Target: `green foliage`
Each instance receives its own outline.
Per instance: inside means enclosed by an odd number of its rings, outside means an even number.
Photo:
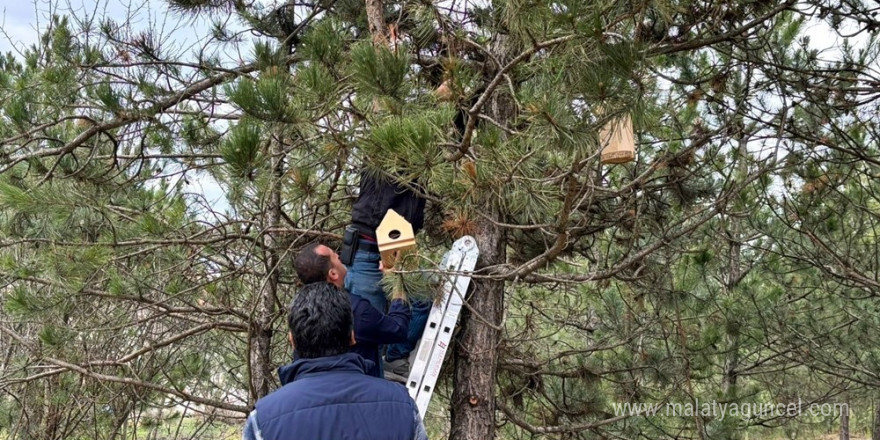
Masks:
[[[96,86],[93,91],[94,96],[100,103],[104,109],[112,113],[118,113],[122,107],[121,98],[117,92],[112,87],[109,83],[101,83]]]
[[[371,162],[378,168],[399,176],[404,180],[412,180],[418,176],[424,176],[442,163],[443,150],[437,147],[444,138],[445,127],[451,122],[454,116],[453,109],[448,106],[440,106],[437,110],[420,112],[411,116],[394,116],[373,127],[367,140],[366,154],[375,159]]]
[[[49,324],[48,324],[39,332],[39,340],[43,343],[45,347],[51,351],[54,351],[68,342],[70,335],[64,328]]]
[[[320,63],[329,69],[336,68],[343,59],[346,42],[348,35],[342,23],[331,16],[330,18],[317,22],[303,37],[299,52],[304,58],[313,62]]]
[[[288,95],[290,88],[290,75],[276,67],[271,67],[269,74],[261,75],[259,79],[255,80],[244,78],[228,90],[231,100],[247,114],[255,118],[267,121],[284,122],[292,122],[296,120],[295,110],[291,105]]]
[[[13,97],[3,109],[5,114],[16,127],[20,131],[25,131],[31,118],[28,104],[31,100],[32,96],[26,93]]]
[[[229,135],[225,138],[220,148],[221,153],[232,174],[239,178],[252,178],[255,171],[259,166],[262,159],[262,137],[261,130],[259,126],[244,119],[232,128]]]
[[[419,268],[427,262],[415,252],[399,256],[393,271],[389,270],[384,273],[381,282],[382,289],[392,298],[397,294],[405,295],[408,301],[431,301],[437,303],[442,302],[443,289],[443,277],[434,272]]]
[[[5,310],[12,315],[21,316],[27,316],[42,309],[42,307],[37,297],[24,286],[19,285],[13,288],[4,302]]]
[[[365,98],[377,97],[391,99],[385,104],[397,106],[409,94],[410,85],[407,79],[410,69],[410,61],[409,52],[405,45],[393,51],[387,47],[374,45],[363,42],[354,45],[350,52],[351,62],[350,71],[355,82],[356,90],[364,94]]]
[[[0,180],[0,206],[10,210],[28,213],[38,212],[41,208],[38,202],[36,204],[34,198],[23,189],[19,187]]]
[[[282,69],[286,67],[286,55],[280,47],[273,47],[273,45],[267,42],[257,41],[254,45],[254,51],[253,58],[257,66],[264,71],[278,69]]]
[[[773,2],[614,2],[508,0],[449,8],[434,2],[385,2],[388,46],[371,42],[363,1],[342,0],[314,5],[175,0],[169,4],[193,23],[211,22],[197,48],[175,47],[174,36],[99,17],[50,17],[35,47],[0,59],[0,246],[0,318],[4,355],[0,385],[14,399],[0,399],[0,424],[16,437],[52,438],[211,437],[180,416],[176,435],[164,419],[140,412],[165,406],[168,393],[187,404],[180,391],[241,415],[274,384],[273,368],[288,360],[282,309],[297,285],[289,259],[303,244],[317,239],[333,241],[347,222],[362,170],[424,190],[430,204],[418,258],[404,274],[388,274],[385,288],[430,297],[437,289],[422,271],[452,238],[472,233],[484,251],[478,276],[446,369],[431,414],[474,411],[460,382],[495,384],[475,392],[498,403],[495,420],[467,437],[531,438],[739,438],[787,433],[800,438],[810,426],[834,427],[836,419],[801,416],[793,419],[636,416],[614,420],[616,402],[731,402],[849,399],[855,407],[867,408],[878,382],[877,310],[878,232],[876,89],[870,67],[876,65],[875,40],[819,53],[804,33],[826,19],[829,31],[849,25],[857,35],[877,33],[867,8],[830,8],[813,0],[786,11]],[[637,160],[621,165],[601,164],[597,132],[608,120],[625,115],[633,117]],[[49,357],[119,380],[108,381],[51,363]],[[461,376],[497,371],[487,382]],[[150,427],[130,423],[146,416]],[[52,412],[66,415],[53,426]],[[474,343],[473,334],[493,335]]]

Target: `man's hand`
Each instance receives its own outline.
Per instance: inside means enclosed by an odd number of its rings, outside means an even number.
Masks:
[[[406,292],[402,289],[393,291],[391,300],[400,300],[407,301],[408,299]],[[386,269],[384,265],[384,262],[380,260],[379,265],[379,269],[385,276],[386,272]]]

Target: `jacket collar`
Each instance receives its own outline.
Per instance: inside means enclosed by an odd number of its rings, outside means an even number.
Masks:
[[[335,371],[342,371],[366,374],[374,367],[374,362],[363,358],[358,354],[350,352],[334,356],[308,359],[302,358],[296,360],[292,363],[279,367],[278,372],[279,377],[282,386],[310,375],[324,372]]]

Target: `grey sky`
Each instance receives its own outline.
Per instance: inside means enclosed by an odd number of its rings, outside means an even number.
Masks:
[[[209,23],[172,13],[164,0],[64,0],[60,1],[46,0],[0,0],[0,31],[0,54],[10,51],[16,52],[36,42],[53,14],[81,17],[109,17],[118,23],[129,23],[133,30],[152,28],[175,46],[185,50],[191,49],[209,33]]]
[[[12,50],[13,46],[10,39],[22,42],[35,42],[37,33],[35,23],[35,14],[34,5],[27,2],[20,2],[12,0],[4,0],[2,9],[0,9],[0,29],[2,29],[4,34],[0,40],[0,52],[5,53]]]
[[[89,15],[109,16],[118,21],[125,21],[129,11],[136,11],[130,19],[136,28],[159,24],[163,34],[174,38],[178,43],[186,45],[192,44],[207,31],[207,24],[177,17],[169,16],[165,0],[128,0],[124,1],[104,0],[65,0],[61,1],[43,0],[0,0],[0,28],[3,32],[0,36],[0,53],[14,51],[15,47],[22,48],[35,42],[53,12],[62,13],[72,11],[78,16]],[[825,23],[813,22],[806,26],[806,34],[810,36],[812,46],[821,50],[829,50],[831,58],[842,40]],[[857,38],[856,43],[864,44],[866,38]]]

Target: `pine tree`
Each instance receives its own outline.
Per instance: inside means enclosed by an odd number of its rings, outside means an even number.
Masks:
[[[483,4],[354,0],[307,3],[255,3],[172,0],[173,15],[213,26],[197,52],[178,51],[158,29],[136,30],[111,19],[74,21],[59,17],[21,63],[8,57],[0,70],[2,169],[4,315],[3,340],[13,344],[3,370],[19,396],[42,401],[42,407],[3,410],[32,417],[14,433],[43,438],[88,434],[85,422],[59,420],[58,402],[69,403],[74,379],[89,380],[92,415],[104,399],[114,407],[95,419],[121,433],[139,404],[157,406],[165,396],[241,414],[275,386],[274,367],[288,360],[283,314],[295,286],[288,256],[315,238],[333,243],[347,221],[361,170],[416,187],[431,204],[423,248],[435,255],[461,234],[474,234],[482,255],[434,408],[449,407],[451,438],[734,437],[756,425],[800,428],[792,418],[724,419],[698,414],[672,418],[614,415],[614,402],[693,403],[715,399],[742,404],[760,398],[786,399],[810,386],[809,398],[825,403],[844,391],[854,400],[873,398],[864,388],[876,388],[876,346],[868,337],[876,327],[876,213],[873,39],[861,51],[842,45],[841,61],[826,61],[804,41],[808,18],[872,34],[880,28],[863,2],[748,2],[668,1],[652,3],[506,0]],[[602,126],[631,117],[638,146],[635,162],[619,165],[600,164]],[[208,177],[224,190],[229,210],[216,207],[186,185]],[[33,370],[32,364],[52,365],[46,377]]]
[[[130,100],[145,93],[145,83],[110,84],[105,76],[81,66],[109,63],[101,50],[75,37],[75,28],[67,18],[55,17],[37,47],[27,50],[21,63],[12,57],[3,60],[2,93],[3,172],[0,181],[0,213],[3,244],[0,276],[4,283],[1,331],[4,339],[3,388],[10,394],[8,435],[17,438],[115,438],[125,433],[131,421],[143,418],[149,408],[168,406],[168,399],[232,411],[245,412],[245,405],[223,398],[211,381],[219,378],[214,363],[238,349],[235,334],[247,331],[247,316],[232,307],[240,295],[235,290],[235,272],[219,275],[214,268],[223,263],[227,250],[217,244],[230,239],[226,230],[204,228],[195,215],[193,200],[184,193],[182,172],[174,161],[187,157],[167,151],[173,140],[149,104],[134,105]],[[228,363],[220,380],[227,386],[235,386],[236,364]]]

